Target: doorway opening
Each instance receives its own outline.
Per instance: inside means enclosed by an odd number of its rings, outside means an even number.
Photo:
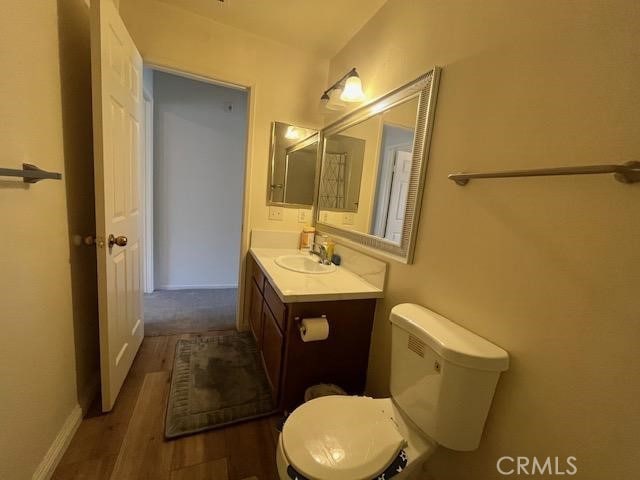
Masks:
[[[144,310],[145,336],[197,333],[235,329],[237,311],[248,119],[248,92],[245,88],[213,83],[157,69],[144,68],[143,93],[145,105],[144,218]]]
[[[380,155],[378,171],[378,183],[376,188],[371,234],[399,244],[401,239],[408,192],[408,188],[412,164],[412,151],[414,131],[403,126],[385,123],[382,129],[382,145],[380,151]]]

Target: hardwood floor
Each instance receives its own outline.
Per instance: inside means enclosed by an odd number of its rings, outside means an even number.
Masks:
[[[278,433],[275,428],[277,417],[255,420],[172,440],[166,440],[163,435],[165,413],[176,342],[192,335],[171,335],[145,338],[112,412],[105,414],[99,413],[99,403],[95,404],[80,426],[52,478],[58,480],[278,480],[275,460],[275,449]]]

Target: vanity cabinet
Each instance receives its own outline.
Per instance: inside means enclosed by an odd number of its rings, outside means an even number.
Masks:
[[[283,303],[250,252],[247,258],[246,290],[250,296],[248,303],[248,323],[258,346],[262,363],[271,387],[273,398],[280,410],[290,411],[303,402],[306,388],[319,383],[332,383],[340,386],[350,394],[362,394],[365,386],[371,335],[376,299],[341,300]],[[320,317],[325,315],[329,324],[329,337],[324,341],[302,342],[299,330],[300,321],[304,318]]]

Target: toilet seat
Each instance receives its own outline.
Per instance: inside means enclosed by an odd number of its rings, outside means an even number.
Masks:
[[[307,477],[317,480],[367,480],[384,471],[386,467],[396,459],[400,451],[406,444],[393,419],[393,411],[389,407],[389,402],[365,397],[337,396],[328,396],[315,399],[302,405],[291,414],[284,425],[282,433],[282,447],[288,460],[295,470]]]

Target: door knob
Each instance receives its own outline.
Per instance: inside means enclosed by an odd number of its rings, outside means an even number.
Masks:
[[[110,234],[108,238],[108,244],[109,248],[112,248],[114,244],[118,246],[123,247],[127,245],[128,240],[126,236],[120,236],[116,237],[112,234]]]

